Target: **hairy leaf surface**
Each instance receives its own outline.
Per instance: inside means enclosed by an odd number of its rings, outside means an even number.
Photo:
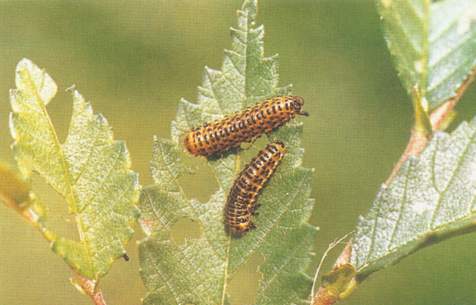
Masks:
[[[453,235],[476,230],[476,118],[470,123],[463,123],[451,134],[441,132],[436,134],[422,154],[418,157],[411,157],[401,168],[397,175],[388,187],[381,189],[368,214],[360,218],[352,247],[352,263],[361,275],[366,275],[398,260],[419,248]]]
[[[148,237],[140,243],[141,274],[148,291],[144,304],[228,304],[228,283],[237,271],[251,257],[257,255],[264,257],[264,262],[259,269],[261,275],[256,304],[294,304],[303,302],[309,293],[310,281],[303,272],[309,262],[309,252],[316,230],[307,223],[314,202],[309,198],[312,170],[301,167],[303,151],[300,141],[302,130],[301,123],[293,122],[271,136],[286,142],[289,152],[260,197],[260,214],[255,219],[257,229],[240,238],[232,238],[225,233],[223,212],[228,191],[246,161],[242,153],[230,153],[214,161],[196,157],[193,162],[208,162],[219,186],[206,204],[190,198],[185,193],[178,178],[189,173],[183,158],[189,158],[185,153],[180,137],[192,128],[211,120],[218,119],[251,105],[264,98],[284,93],[289,89],[278,87],[277,61],[275,57],[264,57],[263,46],[264,27],[255,25],[257,0],[246,0],[238,14],[238,26],[231,30],[232,48],[225,51],[225,57],[221,70],[206,68],[196,104],[182,99],[179,103],[177,116],[172,125],[172,140],[154,138],[152,173],[156,185],[145,188],[141,197],[142,226]],[[174,240],[171,233],[175,224],[182,218],[191,219],[200,225],[201,231],[197,238],[188,238],[183,242]]]
[[[426,98],[429,104],[429,109],[433,109],[452,97],[456,95],[458,89],[476,66],[476,8],[476,2],[472,0],[445,0],[441,1],[421,0],[377,0],[380,14],[383,20],[385,36],[390,52],[394,55],[398,73],[409,94],[416,85],[421,91],[421,96]]]
[[[133,231],[132,227],[138,215],[135,205],[139,196],[138,175],[130,170],[130,162],[125,143],[113,140],[112,132],[105,118],[98,114],[94,114],[92,108],[76,90],[72,91],[73,103],[73,112],[68,134],[65,142],[61,143],[45,108],[55,95],[57,90],[56,84],[48,74],[26,58],[19,62],[16,71],[16,89],[11,90],[10,99],[13,111],[10,120],[12,136],[14,140],[13,150],[20,170],[25,177],[31,176],[32,171],[36,171],[66,200],[70,212],[74,215],[79,233],[79,240],[71,240],[60,237],[54,237],[51,244],[52,249],[66,261],[77,272],[95,281],[107,273],[113,261],[125,253],[125,245],[132,235]]]

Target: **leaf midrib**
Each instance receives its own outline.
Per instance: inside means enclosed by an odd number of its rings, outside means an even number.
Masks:
[[[93,271],[94,275],[96,275],[96,271],[94,263],[93,264],[89,240],[85,237],[84,230],[84,225],[78,212],[78,206],[76,197],[73,191],[72,180],[62,146],[50,117],[46,109],[46,103],[38,93],[38,89],[33,81],[29,72],[25,69],[23,73],[26,77],[31,90],[35,95],[36,99],[35,100],[37,104],[40,108],[44,117],[47,119],[49,132],[53,139],[53,141],[63,169],[65,181],[69,193],[66,194],[66,200],[70,199],[71,209],[71,213],[75,214],[78,217],[75,217],[80,239],[84,243],[87,254],[86,258]],[[42,82],[44,82],[46,72],[42,71]]]
[[[249,12],[241,11],[242,14],[246,15],[246,27],[244,31],[237,29],[237,31],[242,31],[245,37],[246,43],[244,43],[237,37],[235,38],[243,44],[245,59],[244,63],[245,67],[244,84],[244,96],[248,97],[247,89],[248,69],[248,61],[250,57],[248,53],[249,33],[250,30],[248,25],[249,21]],[[231,239],[231,235],[229,232],[227,240],[227,247],[225,259],[223,281],[224,281],[223,286],[221,305],[225,305],[227,289],[229,268],[230,268],[230,260]],[[234,170],[234,176],[237,176],[240,172],[241,168],[240,163],[240,156],[236,155],[234,158],[235,167]],[[236,69],[239,74],[241,70]],[[243,108],[243,104],[242,102],[241,108]]]

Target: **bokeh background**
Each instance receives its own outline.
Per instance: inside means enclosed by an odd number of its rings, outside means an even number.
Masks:
[[[230,47],[229,26],[236,24],[236,11],[242,1],[157,0],[153,1],[0,1],[0,159],[13,164],[8,127],[8,89],[14,87],[14,66],[23,57],[28,57],[49,72],[59,85],[59,93],[48,108],[61,136],[65,135],[71,112],[71,98],[65,89],[74,84],[86,98],[92,101],[95,111],[103,113],[113,127],[116,138],[127,140],[135,171],[139,171],[143,185],[152,183],[148,169],[153,135],[168,136],[179,98],[195,99],[205,65],[220,68],[224,48]],[[412,120],[411,104],[397,77],[383,39],[377,14],[371,0],[259,0],[259,22],[266,26],[265,51],[267,55],[280,53],[280,72],[282,84],[293,83],[295,93],[306,97],[306,108],[312,115],[305,119],[304,145],[306,150],[305,166],[317,168],[312,190],[317,203],[311,221],[321,229],[315,242],[316,262],[330,242],[352,230],[359,214],[366,212],[380,185],[385,179],[405,146]],[[474,256],[475,234],[455,238],[419,252],[396,265],[373,275],[343,304],[390,305],[395,304],[476,305],[476,260]],[[0,243],[2,258],[0,264],[0,305],[23,305],[90,304],[90,300],[78,293],[68,281],[70,272],[66,264],[49,250],[47,243],[13,211],[0,205]],[[138,274],[136,243],[142,236],[138,232],[128,248],[131,262],[117,261],[101,285],[110,305],[138,304],[145,291]],[[66,214],[65,203],[39,179],[35,179],[36,190],[50,205],[50,220],[55,230],[68,236],[75,236],[74,226]],[[255,297],[255,266],[251,263],[232,284],[233,303],[237,305],[252,304]],[[470,119],[476,112],[476,89],[471,88],[458,107],[458,121]],[[199,198],[207,198],[212,189],[205,179],[193,179],[191,187]],[[339,250],[335,250],[326,263],[329,267]]]

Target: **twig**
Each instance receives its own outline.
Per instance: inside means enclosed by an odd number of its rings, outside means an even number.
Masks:
[[[78,288],[87,295],[89,296],[95,305],[107,305],[105,301],[101,290],[97,288],[97,282],[90,279],[84,277],[78,274],[76,278],[73,283]]]
[[[338,298],[333,294],[329,293],[329,292],[326,288],[322,287],[320,287],[317,293],[313,299],[312,305],[330,305],[335,304],[338,300]]]
[[[454,97],[453,97],[431,112],[429,118],[431,125],[433,131],[444,129],[448,119],[453,115],[453,110],[463,95],[463,94],[476,77],[476,69],[473,69],[471,73],[458,89]],[[411,156],[417,156],[422,152],[429,142],[430,138],[413,128],[411,134],[408,144],[404,152],[394,167],[390,175],[384,183],[388,186],[398,172],[405,161]]]
[[[430,139],[424,134],[413,129],[408,143],[404,151],[399,160],[396,164],[392,170],[390,175],[384,183],[385,187],[389,185],[399,171],[401,167],[410,156],[416,156],[420,154],[424,149],[427,145]]]
[[[467,78],[457,90],[455,96],[431,112],[429,116],[429,120],[431,124],[432,131],[444,129],[447,127],[447,123],[453,114],[453,110],[463,95],[463,94],[476,77],[476,69],[473,69]],[[410,138],[405,150],[393,169],[390,175],[385,182],[385,185],[389,185],[405,161],[411,156],[418,156],[425,148],[428,145],[430,138],[415,127],[412,130]],[[339,299],[330,293],[324,287],[320,287],[316,294],[314,295],[312,305],[330,305],[335,304]],[[352,251],[352,244],[350,239],[343,251],[338,257],[334,266],[334,269],[346,263],[350,263],[350,254]]]

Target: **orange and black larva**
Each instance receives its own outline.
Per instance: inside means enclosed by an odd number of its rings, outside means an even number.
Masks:
[[[251,142],[265,133],[269,133],[273,130],[280,127],[297,115],[308,115],[308,113],[302,110],[304,102],[303,98],[298,96],[279,96],[264,101],[243,111],[213,122],[207,123],[200,127],[193,129],[185,135],[184,142],[185,147],[192,155],[209,157],[226,151],[230,149],[239,147],[242,142]]]
[[[256,202],[260,192],[266,183],[271,177],[277,168],[286,153],[285,145],[281,142],[275,142],[269,144],[254,157],[248,165],[244,168],[235,181],[230,191],[225,208],[225,223],[228,232],[235,236],[239,236],[256,227],[252,222],[252,218],[258,206]]]

